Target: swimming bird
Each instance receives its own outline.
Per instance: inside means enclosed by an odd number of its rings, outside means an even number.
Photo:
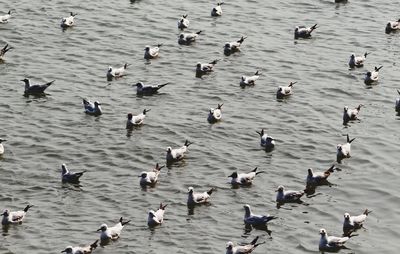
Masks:
[[[233,53],[240,51],[240,48],[242,44],[247,37],[243,36],[239,40],[232,42],[226,42],[224,46],[224,54],[227,56],[231,55]]]
[[[3,60],[5,53],[9,51],[9,50],[13,48],[9,47],[9,44],[7,44],[1,49],[0,54],[0,60]]]
[[[351,144],[354,140],[356,138],[350,139],[348,133],[347,135],[347,143],[345,144],[338,144],[337,147],[337,162],[340,163],[342,159],[346,158],[350,158],[351,157],[350,153],[351,149]]]
[[[222,104],[218,104],[217,108],[210,108],[210,109],[207,120],[210,123],[214,123],[220,121],[222,117],[222,114],[221,109],[223,105],[223,102]]]
[[[181,33],[179,36],[178,43],[182,45],[189,45],[196,40],[199,35],[203,31],[199,31],[195,33]]]
[[[124,76],[125,71],[129,65],[130,64],[125,63],[122,67],[114,69],[113,67],[109,66],[106,76],[108,81],[110,81],[114,78],[116,78],[116,79],[121,77]]]
[[[97,248],[98,244],[97,244],[99,240],[96,240],[95,242],[87,246],[83,247],[75,247],[69,246],[64,249],[61,253],[72,254],[89,254]]]
[[[304,191],[299,191],[287,190],[286,192],[284,186],[280,185],[280,187],[279,185],[276,191],[277,192],[276,201],[276,202],[280,203],[299,202],[301,197],[304,195]]]
[[[156,184],[158,180],[158,176],[159,176],[161,169],[165,166],[159,166],[158,162],[155,167],[155,168],[148,172],[144,171],[139,175],[140,179],[140,185],[143,187],[150,185],[151,186]]]
[[[161,202],[159,208],[157,211],[150,210],[148,214],[148,218],[147,223],[149,227],[153,227],[159,225],[160,225],[163,223],[163,219],[165,211],[165,209],[167,205],[168,204],[164,205]]]
[[[96,231],[101,231],[100,236],[100,240],[103,241],[111,240],[115,240],[119,238],[123,228],[124,228],[124,226],[130,222],[130,220],[123,222],[123,218],[121,217],[118,223],[112,227],[108,227],[106,224],[102,224],[98,230]]]
[[[244,205],[245,212],[244,219],[244,223],[255,227],[260,226],[266,226],[267,222],[277,218],[277,217],[268,214],[266,215],[259,215],[253,214],[251,210],[250,205],[246,204],[247,205]]]
[[[255,85],[255,83],[259,78],[261,74],[259,71],[256,71],[253,76],[242,76],[240,82],[240,86],[243,87],[247,86],[251,86]]]
[[[313,169],[311,168],[308,169],[308,174],[306,180],[306,184],[307,186],[311,185],[312,186],[316,186],[321,185],[327,182],[327,178],[331,175],[330,174],[334,172],[335,167],[333,164],[329,169],[323,172],[313,172]]]
[[[63,17],[61,21],[61,27],[64,28],[72,27],[74,24],[74,19],[77,14],[77,13],[70,12],[70,16],[68,17]]]
[[[358,119],[358,115],[362,106],[364,105],[360,104],[359,105],[359,106],[354,109],[349,109],[349,107],[347,106],[344,107],[343,118],[343,124],[346,125],[349,121],[356,120]]]
[[[260,138],[260,145],[266,149],[268,150],[272,150],[275,146],[275,139],[270,136],[268,136],[266,132],[265,133],[263,128],[261,131],[262,132],[255,131],[259,134]]]
[[[67,183],[79,183],[79,181],[80,177],[87,171],[77,172],[72,172],[67,168],[66,164],[62,164],[61,168],[62,168],[61,178],[62,176],[62,182]]]
[[[370,85],[376,83],[378,80],[379,76],[379,70],[384,66],[376,67],[375,65],[374,71],[368,71],[365,76],[364,81],[366,85]]]
[[[133,113],[128,113],[127,119],[128,118],[126,125],[126,129],[131,129],[135,126],[137,126],[142,125],[146,116],[146,113],[150,111],[150,109],[144,109],[141,114],[135,115],[131,114]]]
[[[226,254],[248,254],[250,253],[258,246],[265,243],[266,242],[259,243],[255,243],[258,241],[259,237],[260,236],[256,236],[251,242],[251,243],[244,245],[240,245],[234,246],[233,242],[229,241],[228,243],[227,241]]]
[[[203,192],[199,193],[195,193],[193,187],[189,187],[188,190],[188,194],[187,205],[189,206],[193,206],[197,204],[207,203],[209,200],[210,196],[214,190],[214,188],[211,188],[210,190]]]
[[[360,67],[364,66],[364,63],[368,54],[370,53],[366,52],[365,51],[364,55],[360,56],[355,56],[355,53],[351,54],[350,58],[349,63],[348,62],[350,68]]]
[[[396,20],[398,21],[389,21],[386,26],[385,28],[385,32],[388,34],[392,32],[395,32],[400,30],[400,19]]]
[[[400,114],[400,97],[398,99],[397,97],[395,104],[395,108],[396,112],[399,112]],[[397,90],[398,94],[400,95],[400,90]]]
[[[196,77],[200,77],[205,74],[213,71],[213,69],[216,64],[219,60],[220,59],[217,59],[213,61],[208,63],[202,63],[198,62],[196,66]]]
[[[297,26],[295,27],[294,36],[295,39],[304,38],[311,38],[311,33],[317,28],[317,24],[314,25],[310,27],[301,26]]]
[[[102,114],[102,110],[100,106],[101,104],[97,101],[96,101],[93,103],[90,101],[86,99],[83,99],[83,101],[85,112],[86,114],[91,115],[98,116]]]
[[[178,29],[184,30],[182,29],[188,28],[190,22],[187,18],[188,15],[186,13],[185,15],[181,15],[183,16],[179,19],[177,25],[178,23]]]
[[[25,84],[25,89],[24,94],[27,95],[40,95],[44,94],[44,91],[56,80],[53,80],[47,83],[40,85],[36,84],[32,85],[31,84],[29,79],[26,78],[22,80]]]
[[[371,211],[367,209],[360,215],[354,216],[350,216],[349,212],[344,214],[343,231],[345,236],[350,236],[350,234],[356,230],[361,228],[366,220],[368,216],[372,211]]]
[[[11,17],[11,10],[9,10],[8,13],[2,16],[0,16],[0,23],[8,23],[8,21]]]
[[[166,157],[167,164],[171,164],[172,163],[180,160],[184,158],[184,156],[187,151],[187,149],[192,143],[187,140],[186,140],[183,146],[179,148],[173,149],[170,147],[167,148],[167,152]]]
[[[159,56],[159,52],[160,48],[163,44],[159,44],[155,47],[153,47],[153,48],[147,45],[144,50],[145,50],[144,57],[144,59],[150,59],[157,58]]]
[[[241,173],[233,172],[231,175],[227,176],[232,178],[230,182],[233,185],[251,185],[256,175],[257,175],[264,172],[262,171],[257,172],[257,169],[259,168],[255,167],[251,172],[245,173]]]
[[[285,97],[289,96],[293,93],[292,90],[293,85],[297,83],[298,82],[289,82],[291,83],[287,86],[279,86],[277,92],[276,97],[277,95],[277,99],[283,99]]]
[[[28,205],[21,211],[15,211],[11,212],[7,209],[4,210],[2,214],[0,214],[2,217],[3,215],[2,221],[2,225],[17,224],[21,224],[24,219],[27,212],[33,205]]]
[[[152,95],[158,93],[158,90],[163,87],[170,83],[168,82],[163,84],[151,85],[145,85],[144,83],[140,82],[139,82],[134,85],[135,86],[137,87],[137,95]]]
[[[320,229],[320,233],[321,237],[319,243],[319,250],[322,251],[336,251],[344,247],[344,245],[349,239],[349,237],[342,237],[328,236],[327,232],[324,228]]]
[[[8,141],[5,139],[0,138],[0,155],[3,155],[5,150],[4,151],[4,147],[2,143],[3,142]]]
[[[211,16],[221,16],[222,14],[222,7],[221,7],[224,2],[220,2],[216,4],[218,5],[214,7],[213,8],[211,12]]]

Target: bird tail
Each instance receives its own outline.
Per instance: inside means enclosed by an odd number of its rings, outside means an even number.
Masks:
[[[24,212],[26,212],[32,207],[34,206],[32,205],[28,205],[24,208]]]
[[[400,96],[400,90],[397,90],[397,91]]]
[[[290,82],[289,87],[291,87],[298,82]]]
[[[169,82],[166,83],[158,85],[158,88],[161,88],[169,84]]]
[[[132,64],[125,63],[123,67],[125,68],[123,69],[128,69],[126,68]]]
[[[189,147],[189,145],[190,145],[193,143],[188,140],[186,140],[184,144],[184,146]]]
[[[251,245],[255,245],[259,238],[259,236],[257,236],[251,241]]]
[[[98,244],[97,244],[99,240],[96,240],[95,242],[90,245],[90,249],[91,251],[97,248]]]
[[[257,131],[255,132],[258,133],[260,136],[261,138],[264,134],[264,129],[262,129],[261,132]]]
[[[160,205],[159,209],[164,210],[165,210],[165,209],[167,205],[168,204],[163,205],[161,202]]]
[[[352,143],[355,139],[356,138],[350,139],[348,133],[347,135],[347,143]]]
[[[377,72],[384,66],[377,67],[375,65],[375,71]]]
[[[246,36],[242,36],[240,40],[236,41],[241,44],[242,42],[243,44],[243,41],[248,37]]]
[[[208,64],[212,64],[215,65],[219,60],[220,62],[220,59],[216,59],[214,60]]]
[[[316,24],[312,26],[311,29],[311,30],[315,30],[317,28],[317,24]]]
[[[119,221],[121,224],[123,226],[129,223],[131,221],[129,220],[125,222],[123,222],[123,216],[122,218],[121,216]]]
[[[218,104],[217,109],[221,109],[222,105],[223,107],[223,102],[222,104]]]
[[[48,87],[51,85],[52,85],[52,83],[56,80],[53,80],[49,82],[44,85]]]
[[[261,73],[257,70],[254,75],[261,75]]]
[[[156,45],[158,46],[156,47],[160,47],[164,44],[162,43]]]
[[[367,209],[362,213],[368,216],[370,212],[371,214],[372,212],[372,211]]]
[[[216,189],[212,188],[208,191],[207,190],[207,194],[209,195],[213,194],[211,193]]]
[[[325,172],[328,172],[333,173],[335,168],[335,165],[333,165]]]
[[[147,112],[151,111],[151,109],[144,109],[143,112],[144,116]]]
[[[156,170],[159,171],[164,167],[165,167],[165,165],[161,166],[159,166],[158,162],[155,167]]]
[[[186,14],[181,17],[186,18],[187,18],[188,14]]]
[[[360,105],[356,108],[359,112],[361,108],[361,107],[365,105],[361,104],[358,104]]]
[[[72,12],[70,12],[70,16],[71,16],[75,17],[77,14],[76,12],[75,14]]]
[[[370,54],[371,53],[365,52],[364,55],[365,59],[369,53]]]
[[[11,10],[9,10],[7,14],[10,15],[11,15]]]

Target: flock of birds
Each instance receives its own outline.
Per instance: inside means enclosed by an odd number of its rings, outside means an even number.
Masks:
[[[360,215],[352,216],[348,213],[344,213],[343,228],[343,236],[329,236],[326,230],[321,227],[320,232],[319,250],[324,251],[336,251],[342,248],[356,230],[362,228],[371,210],[366,209]],[[333,164],[328,170],[321,172],[315,172],[309,167],[306,179],[306,188],[302,190],[286,190],[281,184],[276,190],[276,200],[278,208],[283,204],[293,202],[302,203],[301,198],[304,194],[313,195],[317,186],[330,185],[327,179],[336,169]],[[121,218],[112,228],[103,223],[97,231],[100,231],[100,238],[89,245],[82,247],[75,247],[69,246],[60,252],[70,254],[88,254],[95,250],[98,245],[99,239],[101,245],[106,245],[109,241],[118,239],[125,225],[129,223]],[[262,229],[267,227],[267,223],[277,217],[269,214],[259,215],[252,212],[250,205],[246,204],[244,208],[244,215],[243,219],[246,226]],[[234,172],[229,176],[232,186],[250,186],[257,175],[263,172],[256,168],[249,172]],[[201,192],[195,192],[193,187],[188,187],[187,204],[189,208],[209,202],[214,188]],[[22,211],[3,210],[2,226],[22,223],[28,211],[34,205],[27,205]],[[158,182],[158,178],[163,167],[157,163],[152,170],[140,172],[139,183],[141,187],[153,186]],[[183,159],[189,147],[192,143],[186,140],[182,147],[174,148],[168,147],[166,154],[166,164],[170,165]],[[230,241],[226,244],[226,254],[251,253],[259,244],[257,235],[250,243],[243,245],[236,245]],[[42,96],[47,88],[53,84],[54,80],[43,84],[32,84],[28,78],[22,80],[25,84],[24,95]],[[149,227],[154,227],[163,223],[165,210],[167,205],[160,203],[158,210],[149,210],[147,223]],[[68,169],[65,163],[61,165],[61,178],[63,183],[79,184],[80,177],[86,172],[73,172]],[[134,85],[139,96],[155,94],[168,83],[152,85],[146,85],[141,82]],[[139,114],[134,116],[131,112],[127,116],[126,129],[131,130],[135,127],[143,124],[149,109],[145,109]],[[346,143],[337,145],[337,162],[351,157],[351,143],[355,140],[347,135]],[[83,98],[84,112],[89,115],[98,116],[102,114],[101,103],[97,101],[92,102]],[[294,40],[311,38],[312,32],[318,28],[317,24],[310,27],[296,26],[294,32]],[[206,63],[196,63],[196,77],[200,77],[213,71],[219,59]],[[257,132],[260,137],[260,145],[267,151],[273,151],[276,141],[263,130]],[[240,51],[240,47],[247,37],[243,36],[236,41],[228,42],[224,45],[224,54],[228,56]],[[344,126],[351,121],[357,120],[362,104],[354,109],[344,106],[343,119]],[[109,81],[123,77],[129,64],[125,64],[119,68],[109,67],[105,77]],[[222,110],[223,102],[215,108],[210,108],[207,120],[210,124],[216,123],[222,119]],[[362,67],[369,53],[365,53],[359,56],[351,54],[348,64],[351,69]],[[189,45],[195,41],[202,31],[194,33],[181,33],[178,38],[178,44]],[[241,77],[239,84],[243,87],[254,86],[262,73],[256,71],[253,75]],[[276,95],[277,99],[282,99],[293,94],[293,86],[297,82],[291,82],[286,86],[279,86]],[[366,73],[364,79],[365,85],[372,85],[378,82],[380,66]],[[144,58],[148,60],[158,58],[162,44],[153,47],[145,46]],[[62,18],[60,26],[64,29],[74,26],[76,14],[71,12],[69,17]],[[400,20],[388,22],[385,29],[386,34],[400,30]],[[186,13],[178,21],[178,29],[184,30],[189,27],[190,22]],[[211,16],[222,16],[222,1],[212,9]],[[0,61],[5,61],[5,54],[12,48],[7,44],[0,50]],[[0,18],[0,23],[8,23],[12,15],[11,10]],[[4,154],[4,147],[2,143],[7,140],[0,138],[0,156]],[[396,98],[395,110],[400,113],[400,98]],[[348,2],[346,1],[334,0],[337,2]]]

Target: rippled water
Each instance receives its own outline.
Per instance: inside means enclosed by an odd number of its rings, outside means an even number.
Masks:
[[[0,208],[21,209],[29,203],[34,205],[23,224],[3,230],[0,242],[0,253],[58,253],[68,245],[88,244],[99,237],[95,231],[101,223],[115,224],[121,216],[132,221],[124,230],[120,239],[112,245],[96,249],[97,253],[224,253],[226,241],[248,242],[259,234],[265,242],[254,253],[318,253],[319,228],[324,227],[330,234],[341,235],[343,213],[359,214],[366,208],[373,210],[359,236],[350,239],[343,253],[395,253],[400,235],[398,178],[399,174],[398,128],[400,117],[394,113],[394,104],[400,79],[398,66],[400,34],[384,34],[386,21],[398,19],[397,1],[355,1],[338,5],[327,0],[279,1],[234,1],[223,4],[224,15],[219,18],[209,17],[214,1],[96,1],[88,4],[77,1],[23,1],[1,2],[2,13],[10,9],[15,13],[8,24],[0,24],[0,46],[9,43],[14,49],[7,53],[5,62],[0,65],[0,135],[8,140],[5,144],[6,152],[0,160]],[[274,190],[280,183],[291,189],[303,189],[308,167],[324,171],[335,161],[336,144],[345,142],[347,133],[356,138],[352,147],[352,157],[338,166],[343,171],[333,173],[329,180],[336,185],[319,187],[314,197],[304,198],[305,204],[276,207]],[[193,142],[185,161],[162,171],[159,184],[154,188],[140,190],[137,177],[139,173],[165,161],[166,146],[180,147],[186,138]],[[242,220],[246,203],[251,205],[255,213],[269,213],[280,217],[269,224],[270,236],[264,231],[245,232]],[[216,187],[210,206],[196,207],[193,215],[187,215],[186,194],[189,185],[200,191]],[[186,12],[191,23],[188,31],[204,30],[197,42],[190,46],[178,46],[176,22]],[[256,177],[253,187],[233,189],[226,182],[233,171],[250,171],[255,167],[267,172]],[[80,188],[60,184],[60,163],[66,163],[72,169],[86,169]],[[29,77],[34,83],[56,80],[43,98],[24,97],[22,78]],[[131,85],[139,81],[148,83],[171,82],[157,96],[137,97]],[[168,204],[163,225],[153,230],[148,229],[146,223],[148,210],[157,208],[160,201]],[[145,124],[128,135],[125,129],[126,113],[140,113],[145,108],[150,108]],[[342,106],[354,107],[361,103],[365,105],[360,114],[361,121],[342,126]],[[101,117],[85,116],[81,102],[82,97],[101,101],[104,113]],[[311,40],[292,41],[294,25],[310,25],[319,24]],[[264,129],[277,140],[277,148],[268,154],[260,148],[256,130]],[[125,62],[130,63],[126,77],[110,83],[106,81],[105,75],[108,65],[119,67]],[[239,39],[241,35],[247,35],[241,53],[225,57],[222,48],[225,42]],[[360,54],[366,51],[371,52],[364,68],[349,71],[347,64],[350,53]],[[370,89],[363,84],[364,72],[382,64],[380,83]],[[195,66],[198,61],[207,62],[221,58],[211,75],[195,78]],[[275,94],[278,85],[286,85],[291,81],[297,81],[292,98],[282,101],[276,101]],[[258,69],[263,73],[255,87],[243,89],[238,86],[241,75],[250,75]],[[223,121],[210,126],[206,120],[209,107],[215,107],[223,102]],[[144,46],[163,43],[160,58],[147,62],[143,60]],[[71,11],[77,12],[76,26],[63,32],[59,26],[60,19]]]

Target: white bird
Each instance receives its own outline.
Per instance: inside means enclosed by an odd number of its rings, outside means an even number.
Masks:
[[[388,34],[392,32],[395,32],[400,30],[400,19],[396,20],[398,21],[389,21],[386,26],[385,31]]]
[[[159,44],[155,47],[145,46],[144,60],[145,59],[150,59],[157,58],[159,55],[160,47],[164,44]]]
[[[100,236],[100,240],[103,241],[111,240],[115,240],[119,238],[123,228],[125,227],[123,226],[130,222],[130,220],[123,222],[123,218],[121,217],[118,223],[112,227],[108,227],[106,224],[102,224],[98,230],[96,231],[101,231]]]
[[[145,186],[149,185],[151,186],[156,184],[158,180],[158,176],[159,176],[161,169],[165,166],[159,166],[158,162],[155,167],[155,168],[150,171],[146,172],[146,171],[141,172],[140,176],[139,174],[140,180],[139,182],[141,186]]]
[[[217,59],[209,63],[202,63],[198,62],[196,66],[196,77],[200,77],[205,74],[213,71],[213,69],[216,64],[219,60],[220,59]]]
[[[251,210],[250,205],[246,204],[247,205],[244,205],[245,212],[244,219],[244,223],[248,225],[251,225],[255,227],[260,226],[266,226],[267,222],[277,218],[277,217],[268,214],[266,215],[259,215],[253,214]]]
[[[53,80],[44,84],[35,84],[33,85],[31,84],[29,79],[26,78],[22,80],[25,84],[25,88],[24,95],[40,95],[44,94],[44,91],[56,80]]]
[[[74,24],[74,19],[77,14],[72,12],[70,12],[70,16],[68,17],[63,17],[61,21],[61,27],[64,28],[72,27]]]
[[[351,149],[351,144],[354,140],[356,138],[350,139],[348,133],[347,135],[347,143],[343,144],[338,144],[337,147],[337,162],[340,163],[342,159],[346,158],[350,158],[352,156],[350,155]]]
[[[292,90],[293,85],[297,83],[298,82],[289,82],[291,83],[287,86],[279,86],[277,92],[276,97],[277,95],[277,99],[283,99],[285,97],[292,95],[293,91]]]
[[[256,175],[257,175],[264,172],[262,171],[257,172],[257,168],[258,169],[256,166],[251,172],[245,173],[239,173],[239,175],[236,171],[229,176],[227,176],[232,178],[230,182],[233,185],[251,185]]]
[[[11,10],[9,10],[8,13],[2,16],[0,16],[0,23],[8,23],[8,21],[11,17]]]
[[[4,151],[4,147],[2,143],[3,142],[8,141],[5,139],[0,138],[0,155],[3,155],[5,150]]]
[[[178,23],[178,29],[184,30],[182,29],[188,28],[190,22],[187,18],[188,15],[186,13],[185,15],[181,15],[183,16],[178,20],[177,25]]]
[[[242,36],[241,39],[238,40],[233,42],[226,42],[224,46],[224,54],[228,56],[233,53],[240,51],[240,48],[242,44],[247,37]]]
[[[260,138],[260,145],[266,149],[271,150],[275,147],[275,139],[270,136],[268,136],[266,132],[265,133],[263,128],[261,131],[262,132],[255,131],[259,134]]]
[[[395,104],[395,108],[396,112],[400,113],[400,97],[398,99],[397,97]],[[397,90],[398,94],[400,95],[400,90]]]
[[[87,171],[77,172],[72,172],[67,168],[66,164],[62,164],[61,168],[62,168],[61,176],[62,180],[62,182],[75,183],[79,183],[79,181],[80,177]]]
[[[101,104],[97,101],[96,101],[93,103],[90,101],[86,99],[83,99],[83,103],[85,111],[86,114],[91,115],[98,116],[102,114],[102,110],[100,106]]]
[[[61,253],[72,254],[89,254],[96,249],[98,245],[97,244],[99,240],[96,240],[95,242],[87,246],[83,247],[75,247],[69,246],[64,249]]]
[[[277,192],[276,201],[276,202],[281,203],[295,202],[299,202],[301,197],[304,195],[304,191],[299,191],[287,190],[286,192],[284,186],[280,185],[280,187],[279,185],[276,191]]]
[[[294,36],[295,39],[302,38],[309,38],[311,37],[311,33],[317,28],[317,24],[316,24],[311,27],[299,26],[297,26],[295,27]]]
[[[328,236],[328,235],[325,229],[320,229],[320,233],[321,237],[319,243],[319,250],[322,251],[336,251],[344,247],[344,245],[349,239],[349,237],[342,237]]]
[[[182,45],[188,45],[195,41],[199,35],[203,31],[199,31],[195,33],[181,33],[179,36],[178,43]]]
[[[221,7],[224,2],[220,2],[216,4],[218,5],[214,7],[211,12],[211,16],[221,16],[222,14],[222,7]]]
[[[330,174],[334,172],[334,165],[332,165],[329,169],[323,172],[313,172],[312,168],[309,168],[308,170],[308,174],[306,180],[306,185],[309,186],[317,186],[326,183],[327,179],[330,175]]]
[[[21,211],[15,211],[11,212],[7,209],[4,210],[2,214],[0,214],[2,217],[3,215],[2,221],[2,225],[17,224],[21,224],[23,221],[27,212],[33,205],[28,205]]]
[[[197,204],[207,203],[209,200],[210,196],[214,190],[214,188],[211,188],[210,190],[203,192],[199,193],[195,193],[193,187],[189,187],[188,190],[188,194],[187,205],[189,206],[193,206]]]
[[[350,216],[349,212],[344,214],[343,231],[345,236],[350,236],[351,233],[358,229],[362,227],[368,216],[368,214],[373,212],[367,209],[360,215],[354,216]]]
[[[149,227],[153,227],[159,225],[163,223],[163,219],[165,211],[165,209],[167,205],[168,204],[164,205],[161,202],[159,208],[157,211],[150,210],[148,214],[148,218],[147,223]]]
[[[358,67],[362,67],[363,66],[367,56],[370,53],[366,52],[365,51],[364,55],[360,56],[355,56],[355,53],[351,54],[350,58],[349,63],[348,62],[350,68]]]
[[[113,69],[113,67],[109,66],[106,76],[108,81],[110,81],[114,78],[119,78],[123,76],[124,76],[125,71],[129,65],[130,64],[125,63],[122,67]]]
[[[261,73],[258,72],[260,71],[256,71],[254,75],[252,76],[242,76],[240,82],[240,86],[244,87],[247,86],[251,86],[255,85],[255,83],[259,78],[261,74]]]
[[[358,119],[358,115],[362,106],[364,105],[360,104],[359,106],[353,109],[349,109],[349,107],[347,106],[344,107],[343,118],[343,124],[346,125],[349,121],[356,120]]]
[[[0,51],[0,61],[3,60],[4,57],[6,52],[7,52],[11,49],[12,49],[7,43]]]
[[[366,85],[370,85],[376,83],[378,81],[379,77],[379,70],[384,66],[379,66],[381,67],[375,67],[373,72],[369,71],[368,71],[365,76],[364,81]]]
[[[256,236],[251,242],[251,243],[244,245],[240,245],[234,246],[233,242],[227,242],[226,249],[226,254],[248,254],[252,252],[256,247],[266,242],[259,243],[255,243],[258,241],[259,237],[260,236]]]
[[[167,164],[172,164],[170,163],[178,161],[182,159],[183,159],[185,154],[187,151],[187,149],[192,143],[187,140],[186,140],[183,146],[179,148],[173,149],[170,147],[167,148],[167,152],[166,157]]]
[[[144,109],[141,114],[135,115],[131,114],[133,113],[128,113],[127,117],[128,119],[126,125],[126,129],[131,129],[135,126],[138,126],[143,124],[144,120],[146,117],[146,113],[150,111],[150,109]]]
[[[210,108],[207,120],[210,123],[214,123],[221,120],[222,117],[222,113],[221,109],[223,105],[223,102],[222,104],[218,104],[217,108]]]
[[[152,95],[158,93],[158,90],[163,87],[169,84],[169,82],[163,84],[151,85],[145,85],[144,83],[140,82],[139,82],[132,86],[136,86],[137,95],[141,95],[139,96],[146,95]]]

